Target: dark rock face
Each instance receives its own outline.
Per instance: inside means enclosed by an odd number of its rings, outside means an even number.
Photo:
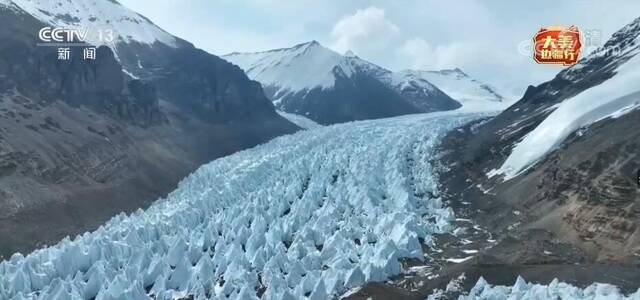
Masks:
[[[421,84],[411,81],[408,86],[396,91],[404,98],[421,112],[427,113],[428,112],[452,110],[459,108],[463,105],[453,99],[441,90],[436,88],[432,91],[425,90]]]
[[[98,47],[95,61],[82,59],[82,47],[71,47],[71,60],[58,61],[56,48],[36,46],[38,30],[44,25],[28,14],[0,9],[0,208],[0,260],[18,251],[24,252],[59,241],[63,237],[94,229],[115,214],[143,208],[175,188],[178,181],[202,164],[211,160],[266,141],[278,135],[294,132],[298,128],[277,115],[271,103],[264,95],[258,83],[249,80],[238,68],[183,42],[183,48],[170,48],[158,43],[152,46],[128,45],[122,47],[139,56],[145,69],[137,71],[127,64],[126,50],[117,54],[125,69],[134,70],[140,79],[134,79],[124,73],[123,68],[110,48]]]
[[[4,23],[0,35],[3,41],[0,51],[0,55],[3,59],[0,63],[0,73],[5,79],[0,86],[2,91],[14,88],[24,95],[44,103],[61,100],[73,106],[86,106],[122,119],[127,122],[148,126],[161,120],[156,95],[147,95],[145,100],[137,97],[145,97],[140,92],[144,82],[131,82],[127,85],[121,67],[108,47],[98,47],[95,60],[83,60],[81,47],[71,47],[70,61],[57,60],[56,48],[35,46],[36,39],[32,34],[29,42],[29,33],[33,34],[44,25],[35,20],[30,20],[28,15],[21,15],[5,11],[0,11]],[[16,36],[13,31],[17,26],[26,31],[24,36]],[[137,88],[137,93],[131,93],[127,87],[132,86]]]
[[[420,112],[417,108],[413,106],[395,92],[376,79],[367,75],[357,73],[348,78],[340,73],[336,73],[336,81],[334,87],[330,89],[317,88],[310,90],[288,95],[282,98],[279,107],[284,111],[305,116],[322,124],[331,124],[359,120],[389,117]]]
[[[180,107],[188,110],[211,122],[225,122],[239,118],[250,118],[254,116],[276,117],[273,106],[266,97],[259,83],[248,79],[241,69],[217,57],[195,48],[188,42],[180,41],[181,47],[175,48],[159,43],[151,45],[132,43],[118,45],[117,50],[125,68],[135,75],[141,78],[146,78],[156,86],[160,96]]]
[[[263,115],[274,111],[273,106],[264,94],[259,83],[249,80],[241,69],[203,51],[196,49],[182,49],[170,56],[169,68],[165,69],[166,75],[156,80],[161,93],[169,99],[182,99],[187,100],[175,104],[196,112],[208,120],[218,122],[223,122],[239,118],[249,118],[255,115]]]

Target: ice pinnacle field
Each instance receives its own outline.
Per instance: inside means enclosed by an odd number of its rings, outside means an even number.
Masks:
[[[311,299],[326,299],[369,281],[381,281],[401,272],[400,257],[424,258],[420,242],[430,244],[432,235],[452,229],[453,212],[443,205],[438,195],[437,174],[441,167],[435,147],[446,132],[478,116],[449,114],[417,115],[323,127],[278,138],[268,143],[206,164],[181,182],[176,190],[144,211],[140,210],[130,216],[118,215],[96,231],[35,252],[25,257],[18,254],[0,264],[0,299],[32,299],[38,297],[64,299],[146,299],[150,296],[165,299],[194,295],[196,299],[207,298],[251,299],[260,295],[269,299],[295,299],[307,296]]]

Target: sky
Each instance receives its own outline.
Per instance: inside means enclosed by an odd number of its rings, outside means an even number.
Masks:
[[[118,0],[124,5],[142,14],[167,31],[215,55],[221,55],[233,52],[253,52],[288,47],[313,40],[341,53],[351,50],[358,56],[391,70],[414,69],[435,70],[458,67],[470,75],[497,88],[506,96],[518,100],[528,85],[537,85],[552,78],[564,67],[556,65],[539,65],[534,62],[529,50],[533,36],[541,27],[555,25],[577,25],[583,35],[590,34],[591,42],[583,48],[584,55],[606,41],[613,33],[640,15],[640,0],[609,1],[605,0],[548,0],[526,1],[496,0],[464,0],[452,1],[430,0],[333,0],[329,1],[311,0]]]

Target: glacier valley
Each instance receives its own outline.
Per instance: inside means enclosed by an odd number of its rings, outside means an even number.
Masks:
[[[400,260],[404,258],[424,259],[421,244],[433,245],[432,234],[451,231],[454,214],[439,198],[438,174],[445,166],[439,164],[437,146],[441,137],[448,131],[480,116],[476,114],[437,113],[349,123],[317,128],[278,138],[265,144],[208,163],[183,180],[176,190],[147,209],[128,215],[118,215],[96,230],[26,255],[16,254],[0,264],[0,299],[129,299],[178,299],[183,297],[225,299],[324,299],[337,296],[351,288],[373,281],[383,281],[402,271]]]

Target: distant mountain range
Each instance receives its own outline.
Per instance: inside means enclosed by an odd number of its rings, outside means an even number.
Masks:
[[[343,56],[321,45],[315,41],[288,48],[256,53],[235,53],[223,56],[223,58],[242,67],[249,77],[262,83],[267,95],[281,111],[302,115],[322,124],[338,123],[357,120],[388,117],[421,112],[414,106],[379,79],[386,74],[387,70],[353,56]],[[447,108],[456,108],[456,103],[442,92],[438,91]]]
[[[463,106],[487,107],[503,101],[502,97],[489,87],[470,77],[459,70],[427,71],[410,71],[393,72],[365,60],[349,52],[343,55],[323,46],[317,40],[287,48],[251,53],[232,53],[221,57],[243,68],[249,77],[262,83],[267,95],[279,109],[289,113],[303,115],[322,124],[326,124],[365,119],[395,116],[401,114],[439,111],[457,109]],[[452,98],[449,93],[457,96]]]

